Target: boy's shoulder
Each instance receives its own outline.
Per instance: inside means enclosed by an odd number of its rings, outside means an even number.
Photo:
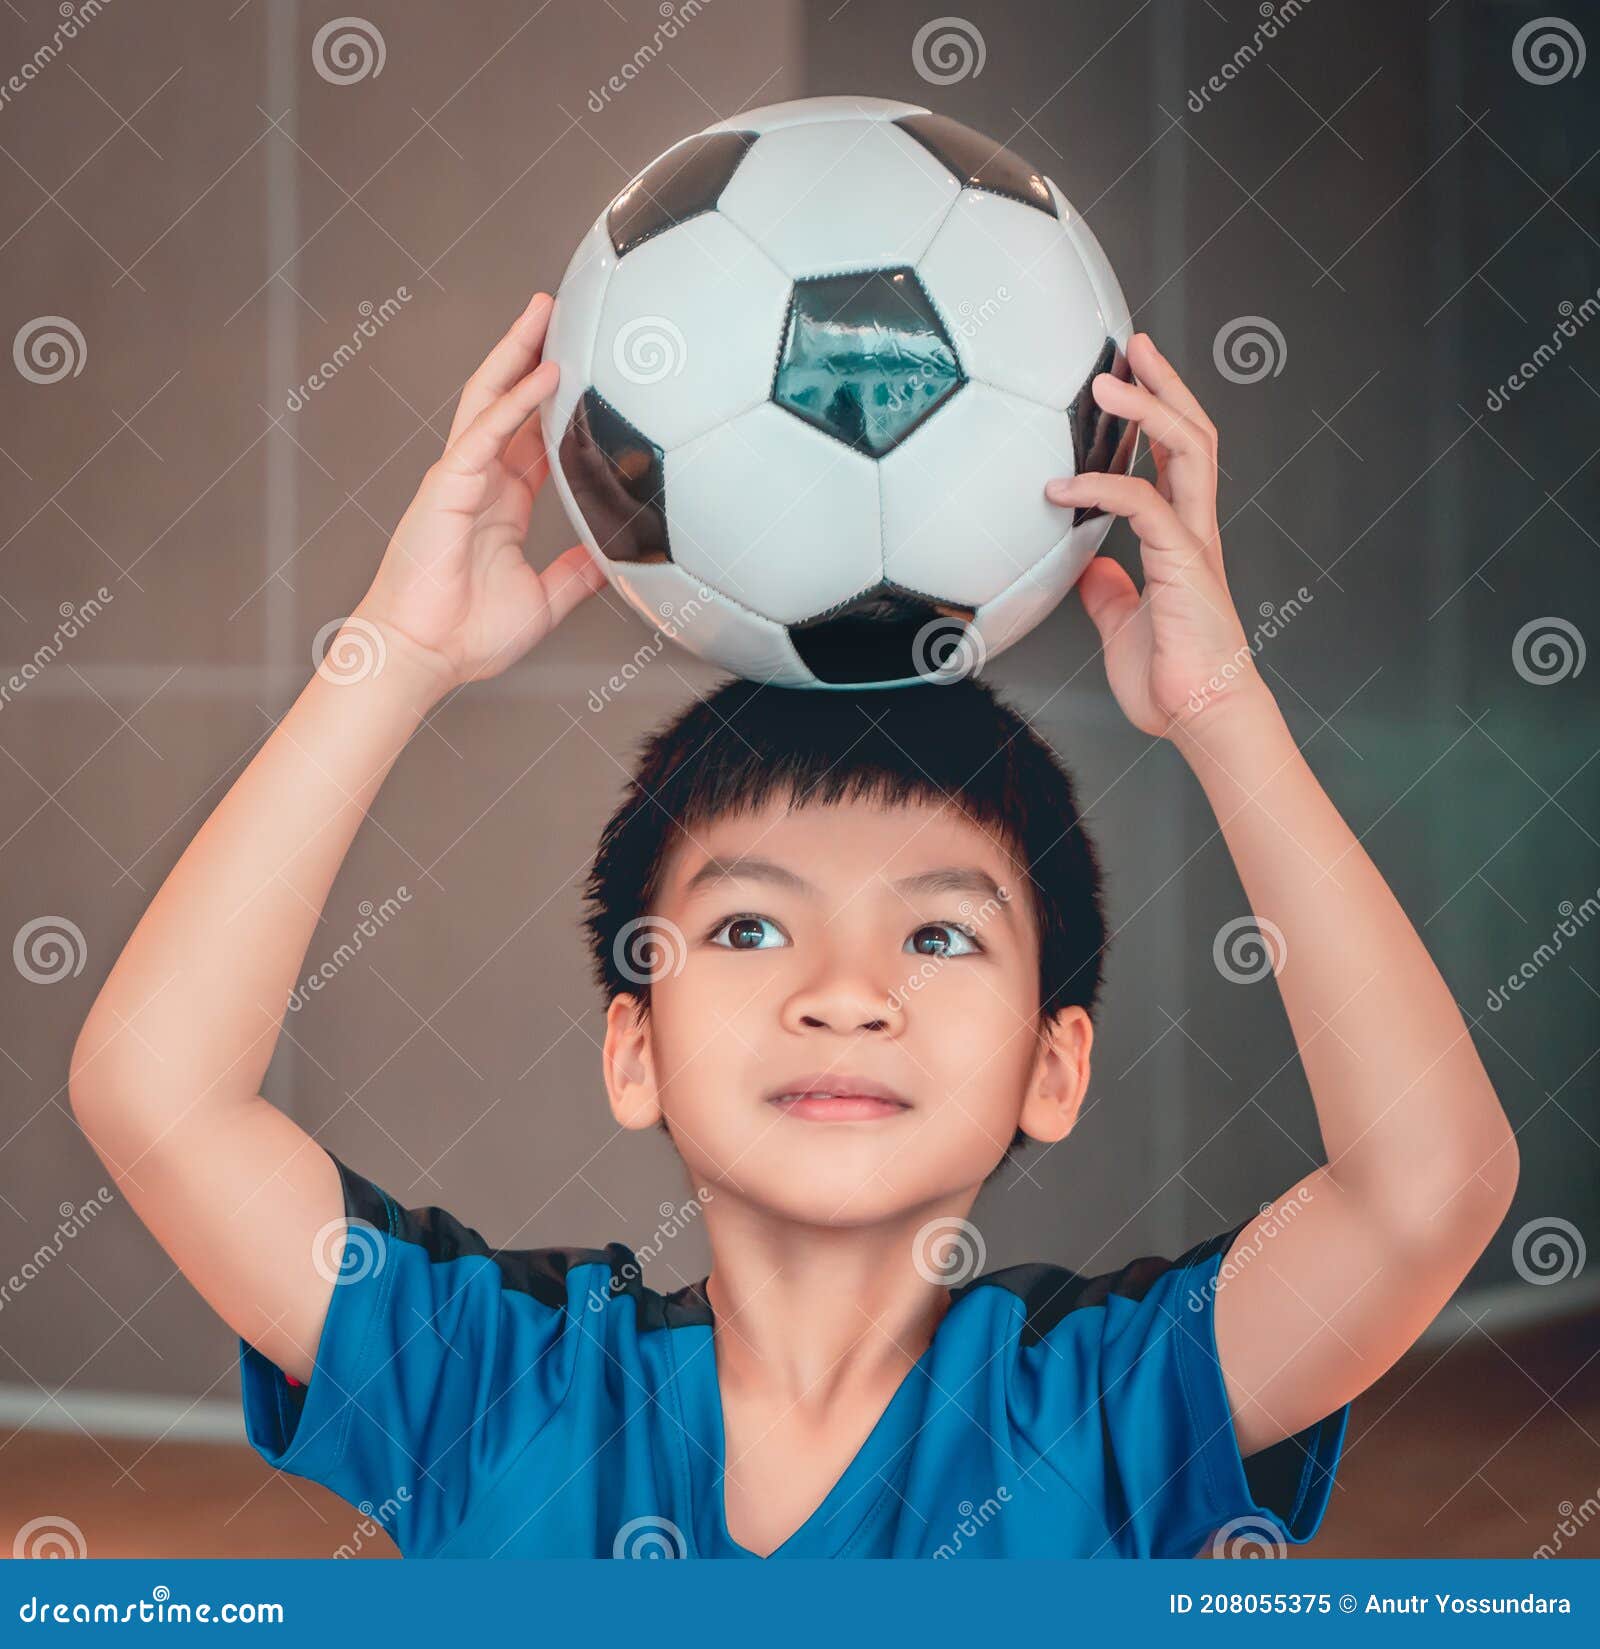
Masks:
[[[388,1240],[412,1245],[430,1264],[445,1265],[464,1259],[481,1259],[495,1266],[501,1287],[559,1310],[572,1304],[575,1273],[594,1270],[595,1276],[582,1279],[583,1290],[594,1310],[608,1298],[632,1297],[636,1304],[639,1328],[687,1326],[712,1321],[703,1279],[664,1294],[646,1285],[637,1253],[626,1243],[611,1240],[598,1245],[564,1244],[520,1248],[496,1246],[450,1210],[436,1205],[407,1206],[330,1151],[340,1174],[347,1220]]]
[[[988,1271],[952,1289],[953,1301],[983,1287],[994,1287],[1019,1300],[1023,1311],[1018,1335],[1024,1347],[1042,1342],[1070,1313],[1105,1306],[1113,1300],[1143,1302],[1158,1283],[1203,1266],[1208,1261],[1227,1252],[1240,1227],[1235,1225],[1195,1244],[1174,1258],[1145,1254],[1107,1272],[1079,1272],[1055,1262],[1024,1262]]]

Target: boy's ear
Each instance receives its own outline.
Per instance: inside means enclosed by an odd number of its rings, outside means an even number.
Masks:
[[[1090,1078],[1093,1025],[1085,1008],[1076,1005],[1061,1010],[1046,1023],[1035,1063],[1034,1071],[1019,1119],[1019,1125],[1031,1139],[1052,1144],[1067,1135],[1076,1123]]]
[[[621,1127],[638,1130],[652,1127],[661,1119],[649,1025],[641,1011],[641,1001],[631,993],[619,993],[609,1005],[603,1053],[603,1072],[613,1115]]]

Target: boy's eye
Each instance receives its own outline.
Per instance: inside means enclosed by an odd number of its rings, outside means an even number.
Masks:
[[[778,948],[775,944],[763,944],[760,930],[764,925],[778,935],[778,944],[785,942],[781,933],[769,919],[755,915],[738,915],[724,921],[710,935],[711,942],[724,945],[724,948],[752,950],[762,948]],[[732,935],[726,942],[718,936],[726,932]]]
[[[936,922],[922,925],[911,935],[907,942],[918,954],[939,957],[975,954],[982,949],[970,931],[958,924],[949,922]],[[953,947],[947,936],[954,935]]]

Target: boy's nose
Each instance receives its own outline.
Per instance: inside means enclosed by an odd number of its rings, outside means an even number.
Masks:
[[[784,1011],[790,1029],[830,1029],[844,1033],[891,1030],[898,1025],[902,1012],[899,1004],[885,993],[872,989],[865,980],[840,979],[794,993]]]

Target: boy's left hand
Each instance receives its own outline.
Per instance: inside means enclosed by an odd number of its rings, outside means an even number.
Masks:
[[[1218,434],[1196,399],[1145,332],[1134,334],[1126,354],[1138,382],[1129,383],[1103,372],[1092,381],[1096,402],[1106,411],[1139,423],[1150,443],[1157,475],[1155,483],[1130,475],[1091,472],[1046,483],[1047,500],[1072,507],[1092,506],[1128,518],[1139,537],[1145,585],[1142,593],[1122,565],[1106,555],[1096,555],[1077,583],[1079,594],[1102,639],[1108,681],[1119,705],[1134,725],[1148,734],[1165,737],[1214,713],[1223,702],[1237,703],[1264,691],[1226,583],[1216,511]]]

